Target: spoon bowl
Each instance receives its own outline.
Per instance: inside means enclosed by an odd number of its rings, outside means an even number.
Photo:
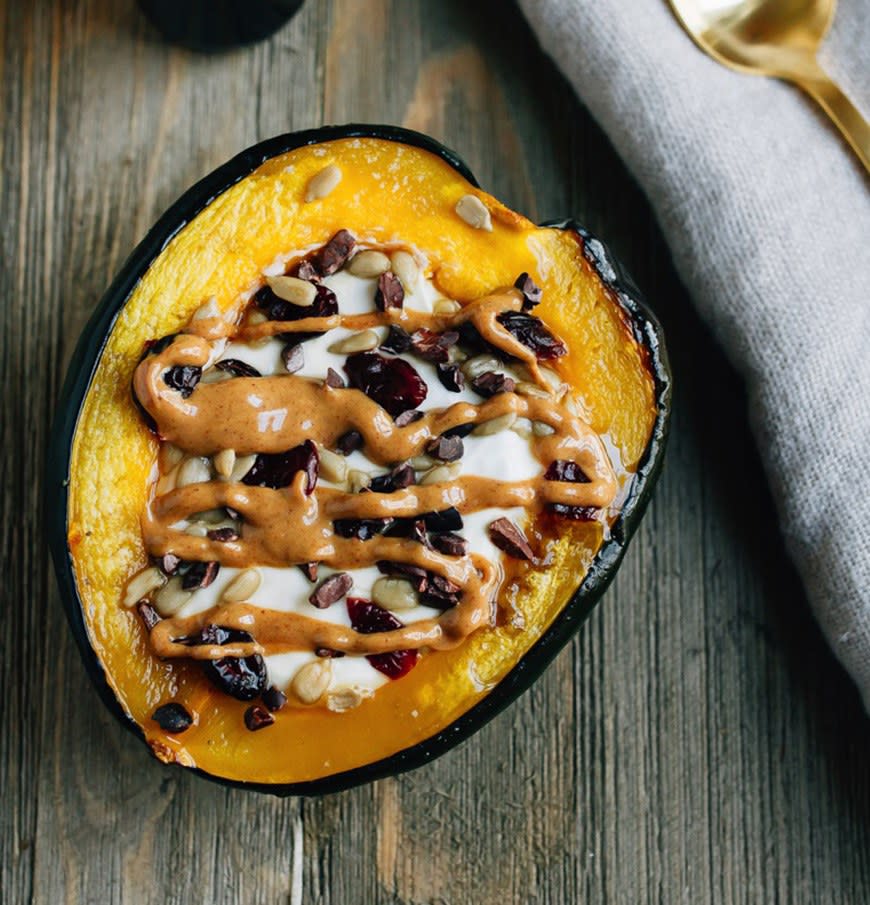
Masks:
[[[870,127],[859,111],[821,67],[817,59],[818,51],[835,13],[836,0],[668,0],[683,27],[699,47],[719,62],[744,73],[772,76],[790,81],[801,87],[819,103],[851,145],[866,168],[870,171]]]

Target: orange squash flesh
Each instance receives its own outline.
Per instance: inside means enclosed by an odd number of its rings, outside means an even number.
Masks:
[[[455,650],[426,655],[406,677],[387,684],[357,709],[338,715],[321,708],[285,708],[270,728],[250,733],[242,722],[246,705],[214,690],[194,664],[158,661],[150,652],[139,617],[120,605],[126,581],[146,564],[139,521],[158,447],[131,401],[130,380],[146,341],[178,331],[209,296],[224,310],[258,282],[262,272],[278,255],[324,243],[342,227],[368,243],[413,245],[429,259],[435,284],[447,296],[467,302],[510,284],[524,270],[543,288],[543,302],[536,311],[569,346],[569,354],[558,364],[594,430],[603,435],[621,483],[626,487],[650,440],[656,418],[655,387],[645,351],[632,334],[623,311],[583,255],[578,237],[570,231],[538,227],[471,185],[445,161],[423,149],[375,138],[348,138],[300,148],[270,160],[214,200],[170,241],[134,290],[113,327],[83,405],[74,438],[69,490],[68,541],[91,644],[121,705],[142,730],[157,755],[224,778],[269,784],[303,782],[374,762],[436,734],[484,697],[544,633],[581,581],[604,538],[600,524],[556,523],[560,534],[549,542],[551,564],[546,570],[516,570],[502,597],[507,617],[497,627],[480,630]],[[198,715],[195,725],[178,737],[163,732],[150,717],[157,705],[176,699]],[[478,195],[492,211],[493,232],[471,228],[454,213],[456,201],[468,192]],[[344,178],[327,198],[305,204],[305,188],[313,175],[332,162],[340,167]]]

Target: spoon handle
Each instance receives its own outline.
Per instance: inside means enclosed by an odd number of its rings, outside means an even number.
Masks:
[[[808,73],[795,78],[796,83],[814,98],[825,111],[855,152],[869,173],[870,171],[870,126],[861,113],[843,91],[817,63],[810,68]]]

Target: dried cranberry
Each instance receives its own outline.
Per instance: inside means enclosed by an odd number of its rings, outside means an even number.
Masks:
[[[451,531],[461,530],[463,526],[463,521],[460,513],[456,508],[452,507],[436,512],[423,513],[422,517],[428,531],[437,533]]]
[[[523,296],[523,311],[529,311],[540,303],[542,296],[542,292],[541,288],[537,286],[528,273],[522,272],[514,283],[515,288],[519,290]]]
[[[208,587],[215,579],[220,569],[220,563],[215,561],[203,562],[202,560],[190,563],[182,578],[182,588],[189,591],[196,590]]]
[[[567,348],[564,342],[554,336],[539,318],[525,312],[505,311],[497,315],[497,320],[521,343],[531,350],[539,360],[548,360],[558,358],[566,354]]]
[[[262,376],[257,369],[245,362],[237,359],[227,359],[217,362],[215,366],[220,370],[231,374],[237,377],[258,377]]]
[[[385,518],[381,519],[342,519],[334,520],[333,525],[336,534],[344,538],[366,541],[384,532],[393,522],[393,518]]]
[[[352,627],[360,633],[367,634],[389,631],[403,627],[402,623],[388,611],[371,602],[357,598],[348,598],[347,605]],[[415,650],[400,650],[387,653],[366,656],[373,667],[392,679],[399,679],[410,671],[417,663],[420,654]]]
[[[569,505],[557,503],[547,505],[547,511],[556,516],[576,521],[595,521],[599,514],[600,510],[594,507]]]
[[[363,392],[395,417],[405,411],[417,408],[427,397],[427,386],[415,369],[405,360],[397,358],[386,358],[375,352],[361,352],[348,356],[344,368],[349,377],[350,385]]]
[[[459,334],[459,344],[472,354],[480,354],[487,353],[494,356],[500,360],[504,360],[512,357],[499,347],[488,342],[469,319],[460,324],[456,328]]]
[[[279,689],[275,686],[271,686],[262,693],[262,701],[269,711],[276,712],[281,710],[285,705],[287,701],[287,696]]]
[[[459,339],[459,333],[455,331],[450,331],[439,333],[421,327],[411,335],[411,345],[414,352],[426,360],[433,362],[444,363],[448,361],[450,347],[456,344]]]
[[[490,523],[488,532],[490,539],[494,545],[512,557],[532,561],[535,557],[527,538],[520,528],[507,518],[500,518]]]
[[[387,336],[381,344],[379,348],[395,354],[400,354],[409,350],[411,346],[411,336],[401,327],[397,325],[390,325]]]
[[[431,540],[432,546],[438,551],[451,556],[465,556],[468,550],[468,541],[455,533],[447,532],[446,533],[434,534]]]
[[[402,308],[405,294],[401,281],[394,273],[388,271],[379,275],[375,297],[375,304],[378,310],[385,311],[394,308]]]
[[[351,256],[355,248],[356,243],[355,238],[347,229],[341,229],[326,244],[308,258],[315,272],[321,276],[327,276],[339,270]]]
[[[336,442],[336,448],[339,453],[346,456],[362,448],[364,444],[364,440],[361,433],[355,430],[351,430],[340,436]]]
[[[300,471],[305,471],[307,476],[306,494],[310,495],[314,491],[318,475],[319,459],[315,444],[309,440],[284,452],[271,454],[264,453],[258,454],[254,464],[241,481],[246,485],[279,489],[290,485],[295,474]]]
[[[269,711],[260,705],[255,704],[247,708],[244,714],[244,721],[247,729],[252,732],[260,730],[274,724],[275,718]]]
[[[589,479],[582,470],[575,462],[568,460],[554,460],[549,466],[545,473],[545,479],[553,481],[580,483],[589,483]]]
[[[452,462],[461,458],[464,452],[464,446],[461,438],[457,436],[448,437],[443,435],[429,441],[426,446],[426,453],[431,456],[439,460],[447,462]]]
[[[437,373],[440,381],[445,388],[451,392],[461,392],[465,385],[464,376],[458,364],[453,364],[437,363]]]
[[[265,662],[258,653],[247,657],[226,657],[204,662],[204,672],[208,679],[225,693],[239,700],[252,700],[261,695],[267,686],[267,672]],[[196,645],[221,645],[253,642],[252,636],[244,631],[213,625],[206,625],[202,629],[198,637],[187,642]]]
[[[514,380],[506,375],[491,371],[487,371],[472,379],[471,384],[473,389],[480,395],[486,398],[505,392],[514,392],[516,384]]]
[[[173,389],[178,390],[183,399],[189,397],[200,380],[202,375],[202,368],[198,366],[186,366],[176,365],[169,368],[163,375],[163,380],[166,385]]]
[[[171,702],[158,707],[151,718],[157,722],[161,729],[172,734],[179,734],[187,730],[193,723],[192,717],[182,705],[176,702]]]
[[[420,420],[424,417],[424,412],[415,409],[414,409],[403,412],[394,418],[396,426],[403,427]]]

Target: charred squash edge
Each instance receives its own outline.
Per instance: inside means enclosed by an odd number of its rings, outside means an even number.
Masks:
[[[578,236],[584,255],[622,309],[636,339],[645,350],[655,385],[656,420],[624,507],[578,589],[543,635],[487,696],[434,736],[378,761],[320,779],[286,784],[250,783],[222,778],[196,768],[195,772],[222,785],[265,792],[279,796],[328,794],[416,768],[438,757],[472,735],[518,697],[540,675],[583,623],[610,583],[642,516],[662,464],[668,429],[672,381],[661,326],[643,302],[636,286],[605,245],[572,219],[546,222],[542,226],[571,231]],[[304,146],[345,138],[376,138],[421,148],[443,159],[474,187],[479,183],[457,154],[426,135],[394,126],[353,124],[318,128],[277,136],[246,149],[187,190],[162,216],[134,250],[103,297],[77,343],[60,396],[52,429],[45,486],[46,531],[66,614],[88,673],[106,705],[124,726],[144,741],[144,731],[125,713],[106,680],[104,668],[90,643],[74,574],[67,534],[68,490],[72,444],[80,412],[113,325],[139,280],[172,238],[218,196],[273,157]]]

